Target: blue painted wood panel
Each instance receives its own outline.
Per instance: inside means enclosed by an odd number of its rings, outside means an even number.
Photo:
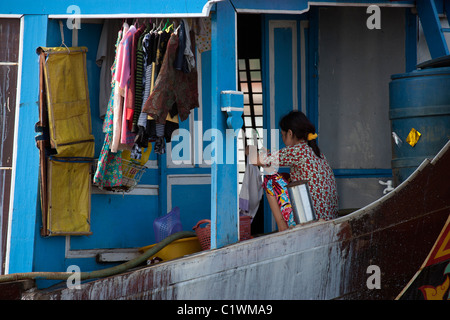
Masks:
[[[208,9],[213,5],[214,1],[200,0],[190,0],[181,4],[179,0],[138,0],[130,2],[119,0],[79,0],[74,3],[72,0],[49,1],[41,0],[25,0],[21,1],[3,1],[2,6],[2,13],[9,14],[70,14],[73,12],[68,9],[70,5],[76,5],[80,8],[81,14],[155,14],[171,16],[178,15],[199,15],[207,13]],[[263,0],[233,0],[233,5],[236,9],[275,13],[275,12],[284,13],[294,12],[299,13],[307,11],[310,6],[307,0],[300,0],[296,1],[286,0],[271,1]],[[334,1],[338,3],[353,3],[358,5],[385,4],[392,5],[392,1],[388,0],[382,1],[360,0],[354,1]],[[409,1],[401,1],[401,5],[414,5],[415,1],[411,0]],[[326,4],[331,2],[327,0],[314,1],[315,4],[322,2]]]
[[[172,194],[172,208],[176,207],[180,207],[180,217],[183,228],[183,230],[192,231],[192,228],[196,225],[198,221],[211,218],[210,204],[211,194],[211,188],[210,184],[199,184],[197,185],[173,185],[171,190]]]
[[[277,1],[255,0],[234,0],[233,5],[238,9],[248,9],[262,11],[262,12],[267,11],[272,12],[277,11],[281,11],[285,13],[289,11],[294,11],[299,12],[304,11],[308,9],[308,1],[304,0],[298,1],[290,1],[282,0]]]
[[[158,202],[156,196],[149,196],[123,195],[119,193],[114,195],[100,195],[96,194],[91,197],[92,208],[91,215],[91,227],[94,233],[90,236],[76,237],[71,237],[71,249],[121,248],[130,248],[143,246],[153,243],[154,239],[153,224],[154,219],[158,217]]]
[[[14,199],[10,240],[11,246],[9,257],[9,273],[33,271],[32,267],[35,248],[35,243],[37,216],[37,209],[39,162],[39,154],[34,139],[35,135],[34,128],[35,124],[38,120],[38,107],[36,103],[39,91],[39,71],[37,61],[36,48],[46,42],[46,33],[41,31],[47,29],[47,17],[43,15],[24,16],[23,21],[24,32],[23,45],[22,77],[20,90],[19,129],[17,140],[17,155]]]
[[[292,84],[293,64],[293,59],[297,58],[292,56],[292,52],[293,42],[292,44],[293,30],[290,28],[275,28],[273,31],[274,45],[273,49],[274,59],[274,102],[275,114],[270,114],[270,117],[275,117],[275,129],[279,128],[278,124],[283,116],[293,110],[293,88]],[[285,146],[281,138],[281,133],[278,137],[279,141],[278,141],[280,148]]]
[[[80,8],[80,14],[136,14],[149,13],[170,15],[185,14],[201,14],[208,1],[204,0],[189,0],[189,2],[181,5],[179,0],[150,0],[145,1],[141,0],[129,2],[120,0],[79,0],[75,2],[71,0],[50,1],[40,0],[25,0],[21,1],[8,1],[2,3],[2,13],[25,14],[73,14],[69,7],[74,4]]]
[[[237,87],[237,82],[236,69],[237,64],[236,49],[236,13],[231,3],[225,2],[218,2],[216,11],[212,13],[212,50],[211,63],[212,67],[211,78],[211,95],[212,99],[211,108],[211,127],[218,129],[222,132],[226,132],[226,113],[220,110],[220,92],[228,90],[236,91]],[[213,161],[211,168],[211,219],[212,223],[211,238],[211,248],[218,248],[238,241],[238,196],[237,189],[238,185],[237,176],[237,161],[232,164],[223,164],[226,155],[224,151],[224,158]]]

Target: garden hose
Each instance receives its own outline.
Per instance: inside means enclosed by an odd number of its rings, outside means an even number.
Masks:
[[[182,231],[172,234],[164,239],[138,257],[119,265],[101,270],[99,270],[88,272],[80,272],[80,280],[96,279],[116,275],[139,265],[171,243],[176,240],[196,236],[195,232],[189,231]],[[75,274],[71,272],[30,272],[28,273],[17,273],[4,275],[0,275],[0,283],[20,280],[33,279],[58,280],[66,280]]]

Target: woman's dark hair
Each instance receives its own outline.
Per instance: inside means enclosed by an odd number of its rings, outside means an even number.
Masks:
[[[293,134],[299,139],[304,139],[313,150],[316,155],[321,158],[321,153],[319,148],[317,144],[317,140],[315,139],[308,141],[308,133],[314,134],[316,130],[314,125],[308,119],[303,112],[299,111],[291,111],[280,120],[279,125],[280,129],[288,133],[288,130],[292,130]]]

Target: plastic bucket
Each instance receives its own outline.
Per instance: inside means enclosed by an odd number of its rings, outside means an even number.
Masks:
[[[176,240],[165,247],[147,260],[153,259],[153,258],[157,257],[164,261],[175,259],[181,257],[198,252],[202,250],[202,248],[197,237],[192,237],[186,238]],[[157,244],[153,244],[148,246],[140,248],[139,250],[142,254],[156,245]]]

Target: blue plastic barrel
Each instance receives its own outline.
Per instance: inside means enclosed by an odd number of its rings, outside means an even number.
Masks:
[[[392,132],[396,133],[401,140],[402,144],[397,144],[392,139],[392,165],[394,185],[398,185],[409,177],[420,164],[427,158],[433,158],[450,139],[450,67],[417,70],[408,73],[392,75],[389,86],[390,98],[390,116]],[[407,143],[406,139],[412,128],[416,129],[421,135],[417,143],[414,147]]]

